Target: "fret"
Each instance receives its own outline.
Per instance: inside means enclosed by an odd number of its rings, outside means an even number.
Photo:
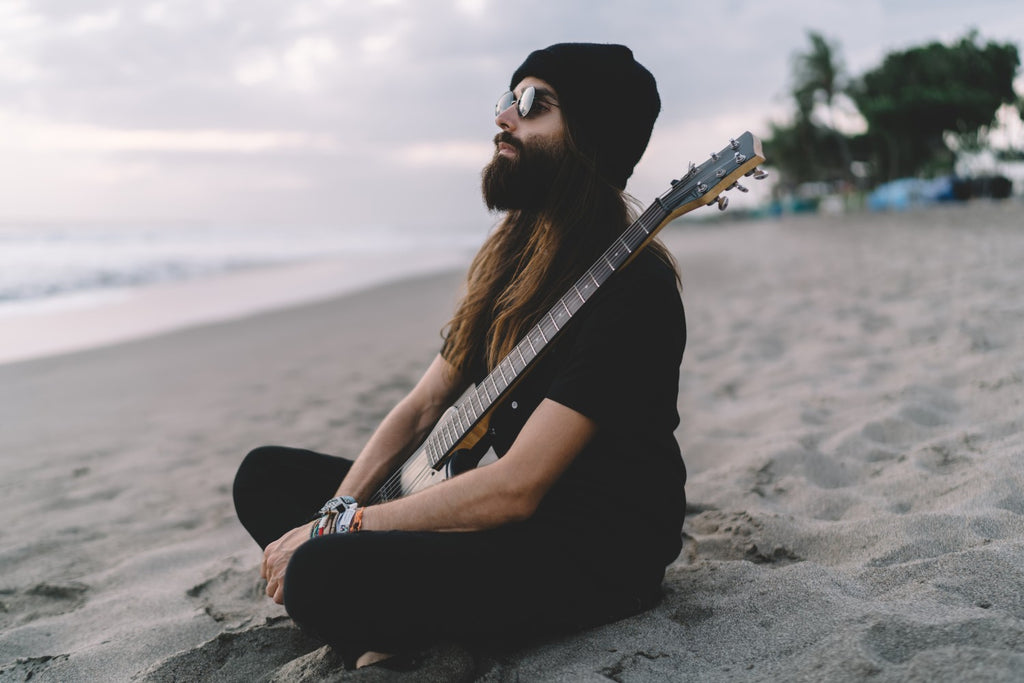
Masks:
[[[599,287],[600,283],[595,277],[591,270],[587,270],[587,274],[591,279],[593,282],[595,288]]]
[[[531,330],[531,334],[535,333],[533,340],[541,349],[543,349],[546,341],[543,337],[543,333],[538,324]]]
[[[581,302],[581,304],[586,302],[586,300],[580,292],[579,289],[576,284],[574,284],[572,289],[576,294],[579,298]]]
[[[572,311],[570,310],[565,301],[564,298],[559,300],[567,315],[570,317],[573,315]]]
[[[475,399],[477,403],[477,407],[480,413],[484,412],[484,408],[483,404],[480,400],[479,391],[473,391],[471,394],[471,399]]]
[[[543,339],[545,343],[548,343],[548,339],[540,325],[539,324],[536,328],[538,332]]]
[[[442,431],[442,443],[446,451],[450,449],[454,445],[455,441],[453,433],[451,431],[451,426],[450,421],[445,421]]]
[[[532,354],[536,357],[537,353],[536,349],[533,344],[532,340],[530,339],[529,332],[526,337],[527,342],[530,347]]]
[[[613,271],[617,268],[615,266],[609,259],[607,253],[603,255],[604,262],[605,261],[606,262],[609,268]]]
[[[501,375],[503,381],[507,388],[509,383],[508,379],[505,374],[504,370],[502,368],[504,361],[498,362],[497,369]]]
[[[438,453],[438,459],[441,453],[445,452],[446,448],[446,441],[444,433],[444,425],[442,424],[437,427],[434,436],[435,448]]]
[[[520,359],[523,364],[524,370],[528,363],[528,362],[523,354],[519,344],[515,347],[515,351],[519,354]]]
[[[494,401],[500,396],[501,392],[498,388],[495,382],[493,371],[488,377],[494,390]]]
[[[550,320],[553,327],[556,333],[560,329],[557,322],[550,311],[549,311],[546,317]]]
[[[464,397],[460,402],[456,404],[456,408],[465,421],[464,424],[471,425],[475,418],[474,410],[468,397]]]

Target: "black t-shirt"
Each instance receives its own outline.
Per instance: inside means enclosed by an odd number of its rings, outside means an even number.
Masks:
[[[557,534],[565,541],[567,551],[581,553],[619,580],[659,584],[665,567],[678,556],[685,505],[684,487],[686,475],[674,431],[679,422],[677,407],[679,369],[686,338],[684,313],[673,270],[650,251],[641,253],[630,265],[613,275],[581,309],[491,417],[492,446],[499,457],[509,449],[531,412],[546,397],[595,420],[599,431],[549,491],[529,523]]]

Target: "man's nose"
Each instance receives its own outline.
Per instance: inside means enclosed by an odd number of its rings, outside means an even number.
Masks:
[[[518,117],[517,104],[514,103],[496,115],[495,122],[498,127],[505,131],[514,131],[518,122]]]

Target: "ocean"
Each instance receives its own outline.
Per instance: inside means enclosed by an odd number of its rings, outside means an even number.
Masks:
[[[484,238],[483,232],[449,232],[402,230],[385,227],[354,229],[331,226],[264,226],[132,224],[16,224],[0,224],[0,363],[102,344],[320,298],[391,280],[464,264]]]
[[[349,230],[333,227],[278,227],[102,225],[20,225],[0,225],[0,312],[14,304],[23,311],[26,305],[51,305],[71,295],[94,294],[161,283],[195,279],[228,272],[341,256],[395,254],[405,257],[424,251],[473,248],[483,237],[478,234],[423,234],[379,228],[368,230]]]

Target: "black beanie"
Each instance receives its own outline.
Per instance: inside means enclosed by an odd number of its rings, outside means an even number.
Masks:
[[[513,75],[508,89],[513,90],[524,77],[531,76],[546,81],[555,89],[563,116],[568,123],[577,144],[583,152],[594,156],[599,174],[615,186],[622,190],[648,144],[655,120],[660,110],[660,101],[655,80],[651,73],[636,61],[630,49],[622,45],[583,43],[562,43],[532,52]]]

